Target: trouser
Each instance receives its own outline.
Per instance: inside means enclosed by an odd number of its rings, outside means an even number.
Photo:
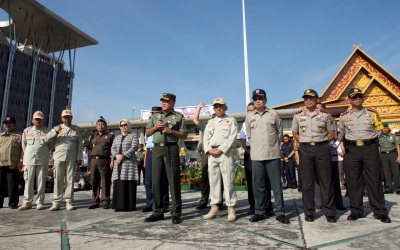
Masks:
[[[146,172],[145,174],[144,160],[143,162],[143,160],[139,162],[138,165],[138,184],[139,186],[141,182],[140,180],[141,172],[143,175],[143,185],[145,182],[146,177],[145,179]]]
[[[152,208],[153,204],[152,182],[152,150],[154,149],[147,149],[146,155],[146,159],[145,172],[146,172],[145,177],[146,201],[146,207]],[[163,196],[164,208],[168,208],[169,206],[169,196],[168,185],[168,181],[166,173],[164,168],[163,179]]]
[[[91,171],[92,193],[92,204],[96,205],[101,203],[104,205],[110,204],[111,188],[111,178],[112,172],[110,166],[110,157],[100,159],[92,158],[91,163]],[[100,191],[101,188],[101,193]]]
[[[199,205],[207,205],[209,200],[210,192],[210,186],[208,172],[208,155],[204,153],[203,152],[202,159],[202,166],[201,193],[201,198],[199,202]]]
[[[343,160],[339,161],[338,162],[338,167],[339,175],[340,183],[343,185],[345,185],[346,181],[345,180],[345,176],[344,169]]]
[[[44,204],[45,194],[45,188],[47,176],[47,171],[48,165],[34,165],[32,166],[25,166],[24,175],[25,185],[24,194],[23,205],[31,206],[33,201],[34,193],[34,189],[35,177],[36,179],[36,183],[37,195],[36,204]]]
[[[244,163],[246,178],[247,182],[248,194],[248,201],[250,208],[250,209],[254,210],[255,208],[255,201],[253,191],[252,169],[252,164],[250,154],[249,154],[245,152],[244,155]]]
[[[0,207],[4,206],[3,205],[4,199],[7,195],[8,193],[9,200],[8,204],[9,206],[14,205],[18,205],[19,201],[18,188],[18,178],[19,178],[17,169],[12,169],[11,170],[9,166],[0,166]]]
[[[369,144],[371,145],[357,146],[349,145],[346,149],[346,153],[344,156],[344,165],[347,184],[348,195],[349,197],[351,213],[359,215],[362,215],[364,210],[363,205],[363,196],[364,180],[367,187],[369,203],[370,207],[374,214],[379,215],[386,215],[388,212],[385,206],[385,202],[382,184],[381,162],[379,158],[378,144]]]
[[[393,151],[395,152],[385,153],[383,151],[380,155],[385,182],[384,180],[384,190],[389,192],[396,191],[400,191],[399,180],[399,166],[397,162],[396,163],[397,157],[397,152]],[[394,185],[394,190],[392,190],[392,182]]]
[[[76,159],[62,162],[54,160],[54,164],[55,168],[54,173],[54,186],[53,201],[53,205],[59,206],[63,199],[68,203],[71,203],[73,200],[74,190],[73,186],[76,169]],[[65,186],[65,192],[64,189],[64,184]]]
[[[224,188],[225,201],[227,206],[231,207],[236,205],[237,199],[235,184],[235,178],[236,168],[234,162],[232,149],[226,152],[217,157],[211,156],[213,155],[208,155],[208,167],[210,186],[210,191],[211,203],[209,204],[215,205],[219,204],[222,200],[221,179],[222,175],[222,179]]]
[[[302,190],[302,181],[301,168],[300,164],[298,165],[297,166],[298,182],[298,191],[301,192]]]
[[[164,207],[164,203],[163,198],[164,190],[163,186],[164,182],[164,171],[166,172],[169,186],[171,194],[172,202],[171,212],[172,216],[180,216],[182,209],[181,191],[180,182],[180,170],[179,151],[179,147],[176,143],[172,145],[160,146],[156,146],[153,148],[152,163],[152,180],[153,202],[153,210],[156,215],[163,213]]]
[[[315,194],[315,182],[317,179],[321,192],[321,206],[323,211],[326,216],[336,216],[336,211],[334,199],[334,194],[332,182],[332,173],[330,149],[328,142],[315,145],[301,144],[299,148],[302,180],[302,193],[304,212],[306,216],[312,215],[315,211],[315,200],[314,202]]]
[[[252,160],[252,167],[253,191],[255,202],[255,213],[260,215],[264,214],[270,200],[268,202],[268,195],[270,196],[270,191],[268,188],[268,180],[272,189],[275,200],[274,209],[276,217],[277,216],[284,214],[284,210],[283,189],[281,180],[280,175],[280,159],[274,159],[272,160],[266,160],[260,161]]]
[[[285,175],[286,177],[287,183],[287,187],[290,188],[297,188],[297,184],[295,168],[295,161],[293,160],[289,160],[289,162],[283,162]]]
[[[332,161],[332,178],[334,194],[334,198],[336,206],[337,207],[344,207],[343,202],[341,191],[339,175],[339,171],[338,166],[339,161]]]

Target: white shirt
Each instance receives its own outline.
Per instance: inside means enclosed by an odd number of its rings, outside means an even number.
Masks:
[[[250,142],[246,134],[246,126],[245,122],[244,122],[241,129],[240,134],[240,138],[242,139],[246,139],[246,146],[250,147],[248,146],[250,146]]]

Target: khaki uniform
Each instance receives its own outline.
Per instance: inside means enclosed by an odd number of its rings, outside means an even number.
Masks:
[[[328,139],[328,132],[334,130],[334,125],[332,116],[322,109],[317,109],[313,112],[303,109],[295,113],[292,124],[292,131],[299,134],[299,155],[301,168],[302,188],[302,193],[304,212],[306,216],[313,216],[315,212],[315,182],[320,185],[321,193],[321,206],[326,216],[335,216],[336,212],[332,179],[331,157]]]
[[[36,204],[44,204],[45,193],[45,189],[47,174],[48,165],[51,147],[51,139],[48,138],[47,135],[50,130],[46,128],[42,127],[40,130],[36,130],[34,126],[25,129],[22,135],[22,146],[24,153],[23,162],[24,168],[24,172],[25,188],[24,193],[23,206],[31,206],[32,204],[34,193],[34,186],[35,178],[36,176],[37,196]]]
[[[106,132],[100,135],[97,131],[95,134],[90,137],[89,142],[90,143],[89,148],[91,149],[90,156],[91,158],[90,163],[90,167],[93,193],[92,198],[92,204],[97,205],[101,202],[104,205],[109,204],[110,202],[111,175],[112,172],[110,166],[111,147],[113,143],[115,136],[112,132]],[[100,195],[100,193],[100,187],[102,191]]]
[[[344,156],[344,165],[350,203],[351,213],[360,216],[362,216],[364,210],[363,205],[363,192],[364,182],[367,186],[369,203],[372,211],[377,215],[387,215],[388,211],[385,207],[385,202],[381,178],[381,164],[378,146],[378,137],[383,127],[378,114],[370,109],[364,108],[360,111],[356,112],[351,109],[341,114],[339,122],[339,126],[340,132],[345,140],[346,153]]]
[[[0,135],[0,207],[2,207],[4,198],[7,194],[8,189],[9,206],[14,205],[18,205],[19,200],[18,193],[18,174],[17,165],[20,160],[22,148],[21,145],[21,134],[14,132],[6,133],[8,132],[2,132]]]
[[[215,117],[209,120],[206,126],[203,137],[204,149],[206,153],[213,148],[218,148],[223,152],[218,158],[208,154],[208,167],[210,186],[211,205],[218,205],[222,199],[221,184],[221,174],[223,181],[226,204],[228,207],[232,207],[236,205],[237,198],[235,186],[235,178],[236,168],[234,163],[233,152],[232,148],[236,141],[238,124],[235,119],[226,115],[222,118]]]
[[[74,190],[73,186],[76,169],[76,160],[83,160],[83,153],[82,136],[79,127],[72,125],[68,127],[62,124],[61,129],[58,134],[52,129],[49,133],[49,138],[55,138],[55,150],[53,154],[54,164],[55,168],[54,173],[54,186],[53,205],[59,206],[63,198],[69,204],[73,199]],[[64,189],[64,181],[65,183],[65,192]]]
[[[163,214],[164,204],[163,198],[164,194],[163,188],[164,184],[164,168],[165,168],[171,193],[172,203],[171,214],[174,216],[180,216],[182,211],[181,189],[180,184],[180,169],[179,148],[178,144],[179,138],[169,134],[167,135],[161,134],[161,131],[156,131],[153,135],[153,139],[154,147],[152,153],[152,180],[153,202],[153,210],[155,215]],[[187,126],[183,115],[173,110],[166,114],[162,110],[160,113],[152,115],[146,127],[146,129],[152,128],[160,120],[164,122],[165,126],[180,132],[187,132]]]

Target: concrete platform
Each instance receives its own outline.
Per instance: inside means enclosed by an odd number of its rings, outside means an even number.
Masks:
[[[8,199],[4,200],[5,208],[0,209],[0,249],[183,249],[338,249],[400,249],[400,195],[392,194],[385,195],[386,203],[392,223],[386,224],[374,219],[369,207],[367,198],[364,198],[365,210],[364,217],[356,221],[346,221],[350,211],[338,211],[338,222],[334,224],[327,222],[321,211],[317,211],[315,222],[305,222],[302,207],[301,194],[296,190],[288,189],[284,190],[285,206],[286,213],[290,220],[290,225],[284,225],[276,221],[274,217],[255,223],[249,222],[247,199],[247,191],[238,191],[237,221],[233,223],[227,223],[227,211],[222,211],[221,218],[209,221],[202,220],[202,216],[207,213],[208,209],[200,211],[194,210],[200,196],[200,191],[182,191],[183,207],[183,223],[176,225],[172,224],[170,214],[166,214],[166,220],[153,223],[144,223],[144,218],[151,214],[139,212],[144,207],[145,195],[144,186],[138,186],[138,211],[132,212],[116,212],[100,208],[92,210],[86,209],[90,205],[91,191],[81,191],[75,192],[75,202],[76,210],[72,211],[61,210],[56,212],[49,211],[52,194],[46,194],[46,210],[38,211],[34,209],[25,211],[12,210],[7,207]],[[349,206],[348,198],[344,197],[345,206]],[[22,204],[22,196],[19,203]]]

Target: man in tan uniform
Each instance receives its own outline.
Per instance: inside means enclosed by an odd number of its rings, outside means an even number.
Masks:
[[[3,121],[4,127],[3,127],[5,132],[0,133],[0,208],[4,207],[3,206],[3,202],[8,190],[8,194],[9,200],[8,206],[12,209],[16,209],[19,201],[18,192],[18,172],[17,168],[20,169],[22,168],[22,159],[21,135],[15,131],[15,126],[16,120],[12,117],[8,117]]]
[[[207,220],[219,217],[217,204],[222,200],[221,183],[221,174],[223,180],[226,204],[228,207],[228,222],[232,222],[236,220],[235,207],[237,200],[235,185],[235,174],[236,170],[234,162],[233,153],[232,149],[235,144],[237,135],[237,123],[235,119],[226,115],[227,106],[225,100],[222,98],[216,98],[213,103],[214,109],[216,116],[208,121],[208,122],[203,135],[204,150],[208,155],[208,168],[210,184],[211,211],[203,218]]]
[[[62,124],[53,128],[49,134],[49,138],[55,138],[55,150],[53,155],[55,168],[54,175],[54,186],[53,205],[50,209],[50,211],[54,211],[59,210],[63,197],[66,202],[66,210],[70,211],[74,209],[72,203],[74,191],[73,186],[75,173],[78,166],[82,165],[83,155],[82,135],[81,135],[79,127],[71,124],[73,118],[71,110],[63,110],[61,116]],[[64,179],[65,181],[65,193],[64,190]]]
[[[21,211],[31,209],[34,195],[34,183],[36,178],[37,193],[36,208],[38,210],[42,210],[45,196],[45,187],[47,175],[47,171],[51,146],[50,140],[47,138],[47,134],[50,130],[43,126],[44,120],[44,114],[40,111],[36,111],[33,115],[32,124],[35,125],[25,129],[22,136],[22,146],[24,153],[23,163],[24,165],[24,172],[25,186],[23,204],[18,210]]]

